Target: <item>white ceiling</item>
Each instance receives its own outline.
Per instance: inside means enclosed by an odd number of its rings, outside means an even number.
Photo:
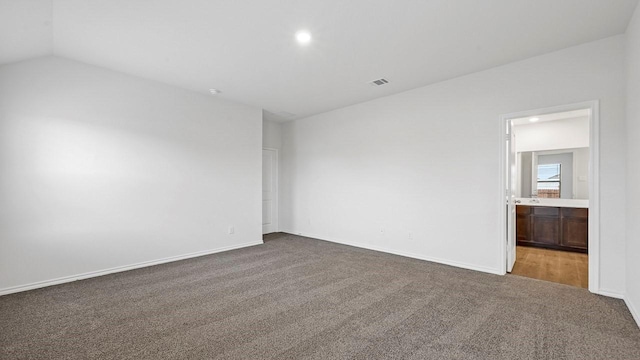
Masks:
[[[212,87],[222,90],[220,97],[263,108],[271,114],[287,113],[296,114],[280,120],[295,119],[444,80],[624,32],[638,0],[347,0],[91,0],[49,0],[0,0],[0,62],[5,63],[52,52],[58,55],[205,93]],[[314,37],[310,45],[302,47],[295,42],[294,33],[301,29],[308,29]],[[391,82],[379,88],[367,83],[382,76]]]

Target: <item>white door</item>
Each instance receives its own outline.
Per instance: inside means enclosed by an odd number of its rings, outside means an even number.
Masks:
[[[277,179],[278,157],[278,151],[274,149],[263,149],[262,166],[263,164],[263,199],[262,212],[263,234],[271,233],[277,231],[278,215],[278,205],[277,201],[278,197]]]
[[[507,215],[507,271],[511,272],[514,266],[516,259],[516,202],[517,170],[515,144],[515,135],[512,128],[511,121],[508,121],[507,128],[508,133],[506,137],[507,163],[507,191],[506,189]]]

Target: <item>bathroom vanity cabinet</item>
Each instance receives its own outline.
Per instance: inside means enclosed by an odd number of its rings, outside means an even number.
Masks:
[[[536,206],[516,205],[516,225],[517,245],[530,246],[587,253],[588,251],[588,208],[553,207],[543,206]]]

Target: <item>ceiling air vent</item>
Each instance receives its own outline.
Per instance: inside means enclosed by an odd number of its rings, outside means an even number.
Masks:
[[[389,81],[383,78],[375,80],[374,80],[370,82],[371,85],[376,86],[381,86],[386,84],[390,82]]]

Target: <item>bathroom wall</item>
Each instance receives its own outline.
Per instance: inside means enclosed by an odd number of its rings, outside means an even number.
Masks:
[[[516,136],[516,151],[520,152],[564,149],[589,147],[589,117],[579,117],[581,118],[566,119],[540,122],[514,126],[513,129]]]

